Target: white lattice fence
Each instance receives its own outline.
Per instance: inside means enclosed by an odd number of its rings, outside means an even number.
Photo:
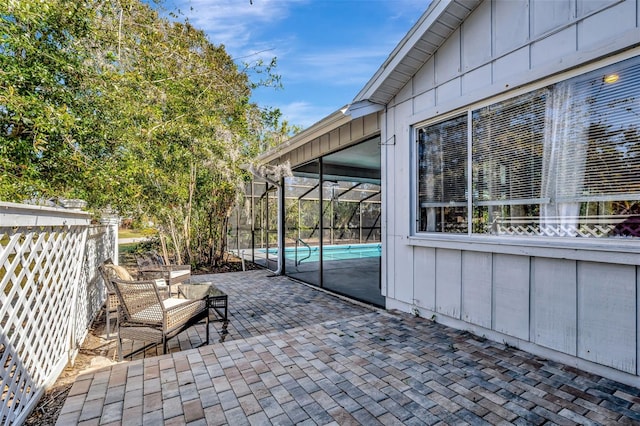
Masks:
[[[89,215],[84,212],[0,202],[0,358],[3,368],[0,372],[0,389],[2,393],[0,412],[3,424],[21,424],[37,403],[46,387],[54,382],[66,365],[75,355],[104,299],[103,283],[97,278],[96,265],[113,252],[113,246],[101,240],[111,237],[105,230],[91,230]]]
[[[601,237],[621,237],[640,236],[640,218],[636,216],[628,216],[624,215],[616,216],[605,216],[555,217],[546,218],[544,222],[538,217],[522,217],[500,218],[496,219],[493,230],[497,235],[516,235],[562,237],[588,237],[592,238]]]
[[[87,241],[85,245],[84,262],[79,281],[75,319],[75,342],[82,342],[85,338],[92,322],[104,304],[106,295],[106,288],[103,280],[98,270],[98,265],[108,258],[112,258],[116,252],[114,245],[116,236],[117,228],[106,226],[91,226],[88,231]]]

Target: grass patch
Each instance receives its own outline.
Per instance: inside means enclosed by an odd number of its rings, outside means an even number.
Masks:
[[[136,230],[134,229],[119,229],[118,234],[119,238],[144,238],[152,236],[157,234],[157,231],[149,228],[149,229]]]
[[[138,243],[128,243],[126,244],[119,244],[118,247],[120,253],[133,253],[135,252],[137,247],[138,247]]]

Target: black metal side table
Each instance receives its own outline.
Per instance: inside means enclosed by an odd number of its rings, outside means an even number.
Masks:
[[[202,283],[183,283],[178,288],[178,294],[188,299],[202,299],[207,301],[207,307],[215,312],[220,319],[216,320],[217,321],[228,322],[228,295],[209,282],[204,282]]]

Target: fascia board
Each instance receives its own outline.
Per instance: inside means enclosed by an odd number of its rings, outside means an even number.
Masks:
[[[366,100],[363,100],[356,103],[349,105],[347,109],[345,110],[345,114],[350,115],[352,119],[359,118],[373,113],[381,111],[384,109],[384,105]]]

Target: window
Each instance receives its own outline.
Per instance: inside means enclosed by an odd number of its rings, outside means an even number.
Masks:
[[[418,230],[424,232],[471,233],[497,235],[531,235],[569,237],[640,237],[640,59],[634,58],[520,96],[471,111],[471,122],[467,124],[467,115],[417,129],[418,157],[418,187],[419,207]],[[471,176],[466,172],[467,150],[471,152]],[[471,188],[471,211],[467,211],[467,188]],[[470,141],[466,137],[468,129],[473,137]]]
[[[507,218],[512,221],[539,215],[539,205],[543,203],[541,196],[541,178],[544,138],[545,114],[545,105],[548,95],[547,90],[542,90],[512,100],[492,105],[473,112],[473,177],[473,232],[482,233],[495,233],[498,225]]]
[[[467,153],[467,119],[466,115],[436,125],[424,128],[418,130],[418,154],[419,168],[418,187],[420,211],[419,226],[419,231],[438,232],[467,233],[467,216],[466,175]]]

